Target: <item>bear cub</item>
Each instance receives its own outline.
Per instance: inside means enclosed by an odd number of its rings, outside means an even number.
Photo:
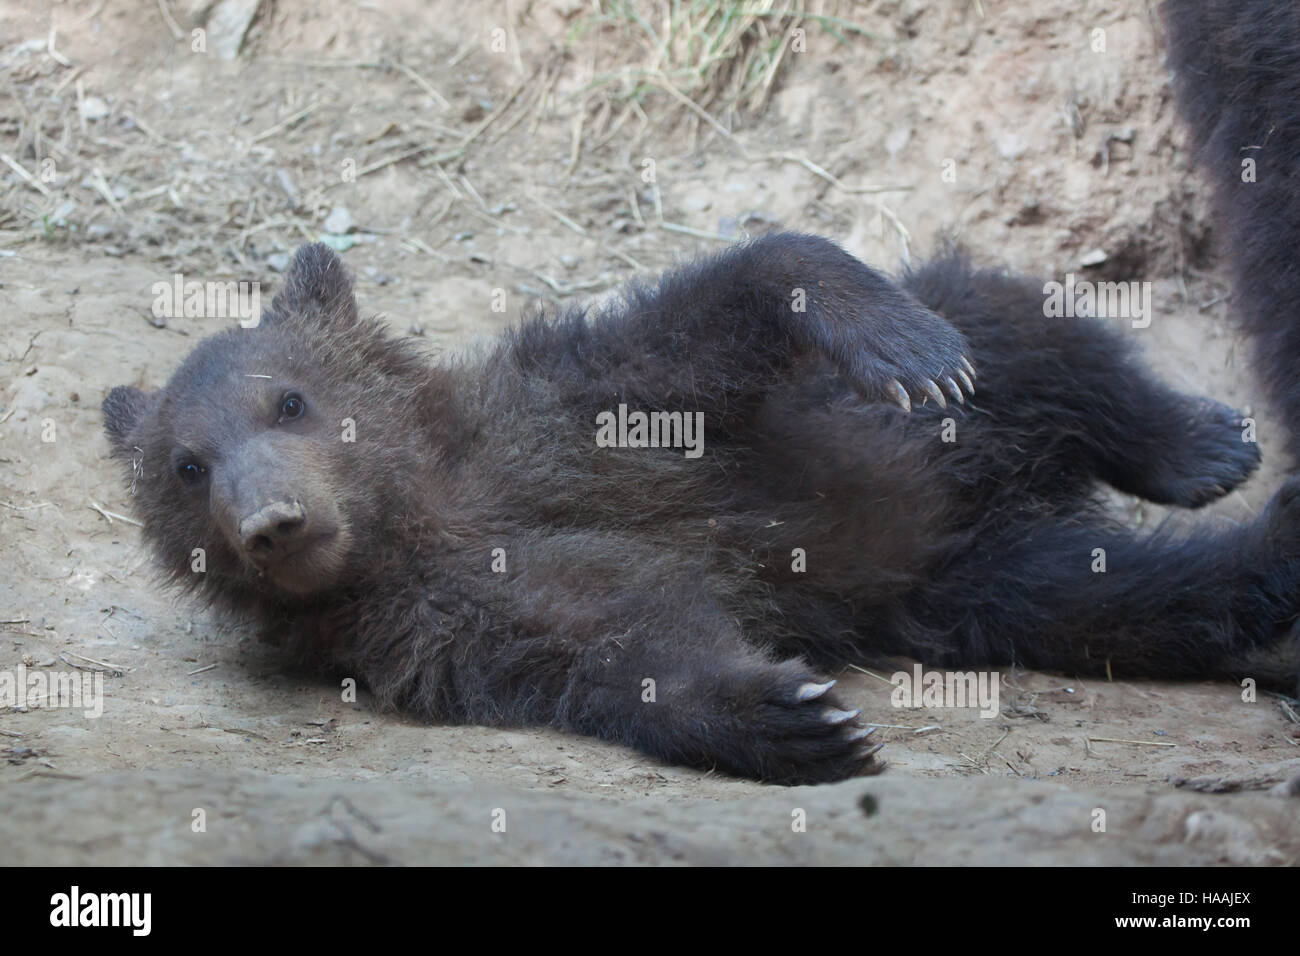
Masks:
[[[662,760],[785,784],[831,781],[880,769],[871,731],[834,693],[834,669],[905,654],[936,668],[1017,665],[1075,673],[1186,678],[1292,675],[1288,664],[1260,665],[1300,610],[1300,485],[1286,485],[1255,521],[1218,532],[1137,534],[1103,512],[1098,484],[1192,509],[1230,492],[1256,469],[1259,454],[1230,408],[1171,390],[1142,367],[1126,334],[1097,318],[1045,319],[1042,285],[945,256],[893,282],[823,238],[783,232],[740,244],[629,287],[613,304],[528,318],[480,354],[435,364],[410,340],[361,315],[341,260],[323,244],[301,248],[257,327],[226,329],[201,342],[157,391],[115,387],[103,402],[106,430],[163,573],[226,613],[254,621],[294,659],[368,684],[380,706],[407,709],[431,721],[556,727],[625,744]],[[598,440],[601,423],[648,421],[666,441]],[[684,421],[701,423],[698,449],[674,447]],[[205,570],[192,571],[194,549],[204,549]]]

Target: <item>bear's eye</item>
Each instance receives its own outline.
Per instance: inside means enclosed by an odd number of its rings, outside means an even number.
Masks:
[[[192,461],[182,461],[177,466],[177,475],[185,484],[194,484],[201,480],[206,473],[206,469],[201,465]]]
[[[281,420],[288,419],[294,419],[299,417],[305,412],[305,404],[300,396],[296,393],[291,392],[285,395],[282,401],[281,410]]]

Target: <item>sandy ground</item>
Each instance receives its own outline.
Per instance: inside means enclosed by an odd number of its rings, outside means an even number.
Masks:
[[[1107,682],[1025,672],[1003,673],[1001,715],[894,709],[887,684],[855,671],[840,676],[846,699],[884,727],[886,776],[821,788],[780,789],[661,765],[630,751],[545,730],[426,726],[340,700],[337,688],[289,674],[251,632],[222,625],[157,588],[128,513],[129,501],[101,434],[99,402],[113,384],[157,385],[218,318],[152,320],[152,284],[183,270],[186,279],[262,279],[271,291],[285,256],[343,206],[362,306],[437,347],[456,348],[533,307],[606,292],[628,277],[720,245],[713,237],[783,225],[829,234],[872,263],[892,269],[953,237],[983,260],[1042,275],[1151,281],[1156,311],[1151,328],[1131,331],[1166,378],[1258,414],[1266,469],[1247,486],[1193,520],[1228,524],[1256,513],[1278,481],[1275,434],[1233,336],[1203,196],[1175,125],[1158,29],[1147,3],[872,2],[839,8],[867,31],[839,42],[810,24],[806,50],[784,66],[762,113],[713,111],[725,134],[660,91],[629,112],[587,94],[592,78],[645,53],[624,36],[579,31],[586,4],[485,4],[482,16],[446,2],[263,4],[234,60],[191,51],[190,28],[206,23],[216,41],[222,19],[201,4],[169,3],[179,40],[153,2],[27,4],[0,1],[0,150],[36,179],[0,169],[0,667],[103,671],[104,716],[36,705],[0,714],[0,863],[326,862],[1295,863],[1300,853],[1300,818],[1276,785],[1300,772],[1300,727],[1279,699],[1219,683]],[[1114,495],[1114,505],[1139,525],[1163,520],[1162,510]],[[508,314],[491,311],[493,289],[507,290]],[[494,810],[504,811],[509,837],[491,831]]]

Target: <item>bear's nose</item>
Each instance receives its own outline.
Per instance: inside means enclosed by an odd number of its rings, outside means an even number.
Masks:
[[[305,513],[298,501],[291,502],[278,502],[267,505],[240,522],[239,533],[246,550],[255,556],[264,556],[292,541],[305,528]]]

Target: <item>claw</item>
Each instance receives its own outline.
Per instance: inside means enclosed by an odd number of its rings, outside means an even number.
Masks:
[[[883,748],[884,743],[882,742],[863,749],[859,751],[859,755],[862,759],[866,759],[872,757]]]
[[[822,684],[809,682],[802,684],[798,689],[796,693],[796,699],[800,702],[804,702],[818,698],[823,695],[835,685],[836,680],[831,680]]]
[[[963,356],[962,361],[969,373],[971,379],[975,379],[977,377],[975,369],[969,360]]]
[[[947,403],[942,392],[934,381],[928,379],[923,381],[922,387],[929,397],[933,399],[940,408],[947,408]]]
[[[961,380],[965,387],[968,394],[973,395],[975,390],[971,378],[964,372],[957,369],[956,374]]]
[[[872,735],[877,730],[876,726],[857,729],[846,735],[846,739],[850,741],[856,741],[863,740]]]
[[[836,709],[829,709],[823,715],[824,722],[834,725],[842,724],[855,718],[860,714],[860,710],[856,709],[851,711]]]
[[[964,404],[965,400],[962,390],[958,386],[953,378],[950,376],[945,378],[943,383],[947,388],[949,393],[958,404]]]
[[[912,407],[910,398],[906,390],[898,380],[891,380],[886,387],[886,391],[890,398],[894,401],[906,412],[910,412]]]

